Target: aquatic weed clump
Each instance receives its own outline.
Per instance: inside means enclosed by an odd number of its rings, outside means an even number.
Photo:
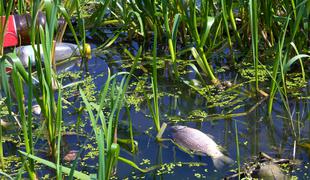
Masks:
[[[254,75],[255,73],[253,67],[251,63],[243,62],[242,63],[238,69],[239,69],[239,72],[242,77],[248,80],[254,81],[255,80],[254,77],[255,77]],[[269,80],[270,80],[270,74],[267,72],[270,71],[272,67],[271,66],[263,65],[258,65],[258,68],[257,66],[259,81],[261,82],[265,82]]]

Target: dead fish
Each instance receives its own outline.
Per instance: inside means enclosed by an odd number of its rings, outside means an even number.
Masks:
[[[196,154],[207,155],[211,157],[213,161],[215,167],[218,169],[222,168],[225,164],[230,164],[234,162],[232,159],[224,155],[220,150],[219,146],[214,142],[212,138],[200,131],[196,129],[185,126],[176,125],[171,127],[173,131],[173,136],[176,143],[185,148],[192,151]]]
[[[258,172],[259,179],[270,180],[284,180],[289,179],[289,176],[285,175],[277,164],[271,162],[265,165],[261,166]]]

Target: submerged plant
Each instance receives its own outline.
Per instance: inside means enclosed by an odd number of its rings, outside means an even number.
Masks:
[[[138,51],[137,55],[134,58],[129,51],[125,50],[125,51],[133,60],[133,64],[131,69],[129,73],[120,73],[110,76],[110,71],[109,71],[107,79],[100,93],[98,104],[93,103],[89,103],[82,89],[80,89],[80,93],[87,110],[95,136],[96,142],[98,146],[99,152],[99,160],[98,175],[98,179],[109,179],[114,171],[118,161],[119,160],[139,170],[140,171],[145,172],[149,170],[140,169],[135,163],[123,157],[119,156],[120,148],[119,142],[125,142],[118,138],[117,130],[119,121],[119,116],[120,112],[123,107],[128,108],[125,99],[125,94],[127,90],[130,80],[133,75],[133,72],[136,67],[137,63],[142,51],[142,47]],[[135,146],[134,144],[131,119],[129,119],[130,129],[130,140],[133,148]],[[119,75],[123,75],[129,74],[123,77],[119,85],[117,85],[116,79]],[[107,117],[103,111],[103,107],[109,107],[110,112]],[[109,93],[110,98],[110,102],[105,101]],[[97,115],[94,115],[93,110],[94,108]]]

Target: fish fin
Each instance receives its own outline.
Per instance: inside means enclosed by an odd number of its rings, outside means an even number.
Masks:
[[[216,158],[212,158],[214,166],[218,169],[220,169],[226,164],[231,164],[235,162],[230,158],[227,156],[224,155]]]

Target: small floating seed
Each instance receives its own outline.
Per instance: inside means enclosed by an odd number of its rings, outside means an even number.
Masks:
[[[40,115],[41,113],[41,107],[37,104],[38,105],[33,105],[32,108],[32,112],[36,115]]]
[[[201,178],[201,174],[197,173],[196,173],[193,175],[197,178]]]
[[[2,127],[6,128],[6,127],[10,126],[11,123],[8,122],[1,119],[0,118],[0,123]]]

